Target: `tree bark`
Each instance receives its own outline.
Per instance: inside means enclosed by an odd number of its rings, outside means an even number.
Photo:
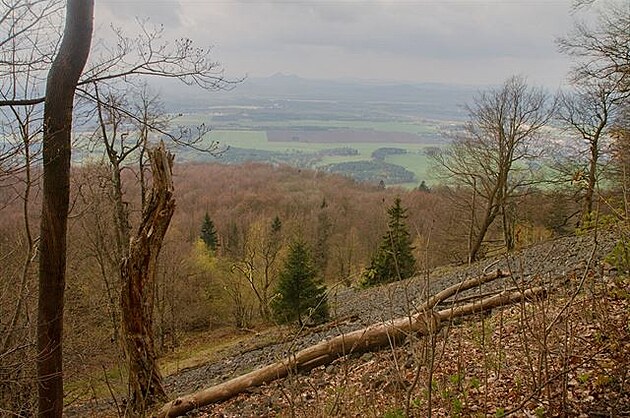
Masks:
[[[413,334],[426,335],[436,332],[442,325],[457,317],[480,313],[525,299],[535,298],[544,295],[545,289],[540,287],[514,292],[505,291],[491,297],[437,312],[432,307],[461,291],[506,275],[499,271],[495,274],[483,276],[460,283],[441,292],[427,301],[418,313],[374,325],[318,343],[280,361],[215,386],[176,399],[164,405],[156,416],[160,418],[180,416],[199,407],[231,398],[251,387],[258,386],[287,376],[289,373],[311,369],[318,366],[326,364],[351,353],[374,351],[385,347],[397,345]]]
[[[582,221],[589,219],[593,210],[593,203],[596,185],[597,185],[597,169],[599,161],[599,138],[605,126],[605,123],[600,123],[592,137],[589,140],[589,158],[587,182],[587,187],[585,192],[582,217]]]
[[[63,375],[62,352],[64,296],[65,284],[67,220],[69,207],[69,197],[72,115],[75,90],[89,54],[93,25],[93,0],[67,0],[66,21],[62,43],[49,71],[46,89],[44,111],[43,156],[43,196],[41,220],[41,239],[39,257],[39,291],[37,337],[38,355],[37,359],[38,399],[39,417],[61,417],[63,406]]]
[[[468,258],[469,263],[477,261],[479,257],[479,252],[483,244],[487,233],[490,227],[494,221],[498,213],[497,205],[491,201],[488,201],[484,216],[484,220],[473,242]]]
[[[158,402],[162,402],[167,399],[162,383],[162,377],[156,359],[153,335],[153,307],[157,259],[166,233],[175,208],[175,201],[173,197],[173,186],[171,173],[173,157],[162,144],[157,148],[149,151],[149,157],[151,162],[153,181],[152,191],[144,211],[141,224],[130,244],[129,255],[122,260],[121,275],[123,282],[121,301],[124,334],[129,364],[130,415],[143,415],[147,408]]]

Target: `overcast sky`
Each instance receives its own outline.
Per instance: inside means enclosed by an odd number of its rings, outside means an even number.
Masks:
[[[557,52],[554,39],[567,33],[572,26],[571,0],[358,0],[292,1],[234,0],[215,1],[203,0],[97,0],[96,26],[100,32],[106,30],[111,22],[126,28],[132,28],[136,17],[149,17],[152,22],[164,24],[169,36],[188,36],[201,46],[213,46],[213,59],[221,63],[229,76],[267,76],[278,72],[319,79],[347,78],[392,81],[435,82],[470,84],[497,84],[513,74],[524,74],[532,82],[554,88],[563,84],[570,62]]]

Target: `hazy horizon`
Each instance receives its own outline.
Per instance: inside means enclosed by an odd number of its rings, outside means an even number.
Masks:
[[[212,46],[212,58],[222,65],[228,78],[253,77],[268,77],[278,73],[298,76],[305,79],[336,80],[355,80],[363,82],[424,83],[475,85],[499,84],[512,75],[523,75],[533,83],[554,89],[564,85],[571,61],[558,52],[555,39],[568,33],[573,25],[573,21],[589,15],[589,10],[573,13],[573,0],[505,1],[456,0],[434,1],[426,0],[404,1],[389,0],[339,1],[162,0],[148,1],[103,0],[96,3],[96,37],[106,36],[112,22],[130,34],[138,30],[136,19],[149,18],[151,23],[164,25],[166,38],[189,37],[200,47]]]

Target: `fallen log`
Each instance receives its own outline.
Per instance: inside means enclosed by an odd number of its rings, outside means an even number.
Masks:
[[[455,295],[465,291],[500,278],[510,277],[510,274],[499,269],[498,269],[493,273],[486,274],[462,281],[439,292],[430,298],[417,308],[418,311],[421,311],[435,308],[437,305]]]
[[[375,351],[384,347],[396,346],[410,335],[428,335],[437,331],[442,325],[458,317],[479,313],[527,299],[536,298],[545,294],[545,288],[537,287],[521,292],[511,292],[505,291],[491,297],[437,312],[430,308],[409,316],[393,319],[323,341],[300,351],[280,361],[222,383],[176,399],[164,405],[156,416],[162,418],[180,416],[199,407],[226,400],[252,387],[259,386],[284,377],[290,374],[326,364],[351,353]],[[497,273],[465,281],[442,291],[425,303],[425,306],[432,306],[462,290],[467,286],[473,286],[473,281],[489,281],[506,275],[497,270]]]

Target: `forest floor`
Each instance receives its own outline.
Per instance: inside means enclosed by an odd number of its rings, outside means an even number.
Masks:
[[[339,416],[402,417],[447,416],[585,416],[630,416],[630,279],[603,260],[615,246],[615,234],[605,234],[561,238],[521,250],[512,255],[487,259],[470,266],[441,268],[419,277],[371,289],[340,287],[329,290],[333,322],[317,327],[299,329],[283,327],[238,336],[228,335],[219,345],[216,338],[194,351],[196,356],[168,362],[166,389],[172,398],[217,384],[274,362],[320,341],[396,317],[408,315],[426,296],[465,279],[498,269],[512,272],[511,277],[489,283],[461,295],[484,294],[510,287],[546,286],[550,290],[548,298],[495,310],[490,314],[448,324],[432,336],[419,338],[410,335],[404,345],[372,353],[350,355],[324,366],[252,389],[229,400],[199,409],[188,416],[213,417],[335,417]]]

